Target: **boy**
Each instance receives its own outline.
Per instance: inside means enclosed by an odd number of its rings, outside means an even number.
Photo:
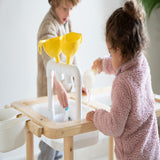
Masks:
[[[44,18],[39,28],[37,41],[45,39],[53,38],[54,37],[61,36],[68,33],[72,31],[71,27],[71,23],[69,19],[70,13],[73,7],[77,5],[78,4],[80,0],[48,0],[48,1],[51,6],[50,10],[48,12]],[[43,50],[41,55],[38,54],[38,66],[37,87],[37,96],[39,97],[43,96],[47,96],[47,86],[46,67],[47,63],[51,58],[46,54],[44,50]],[[70,92],[72,88],[72,84],[66,84],[65,80],[60,77],[62,76],[57,74],[55,75],[60,78],[57,79],[60,79],[61,83],[55,79],[57,78],[55,76],[54,79],[54,84],[55,92],[57,93],[60,104],[65,108],[68,106],[68,101],[66,91]],[[38,160],[57,160],[62,157],[62,153],[61,155],[60,152],[56,151],[42,141],[40,143],[40,151],[41,151],[38,157]],[[59,57],[60,57],[60,61],[65,63],[66,61],[66,57],[61,53]],[[76,64],[76,58],[72,56],[71,62],[72,64]],[[64,89],[65,85],[67,87]],[[64,84],[64,88],[63,86],[62,84]]]

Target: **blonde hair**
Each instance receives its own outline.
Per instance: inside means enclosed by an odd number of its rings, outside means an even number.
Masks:
[[[142,50],[146,48],[148,40],[148,36],[146,31],[145,28],[144,21],[145,23],[145,12],[143,8],[142,4],[141,4],[134,0],[127,0],[124,4],[124,6],[115,10],[109,18],[106,24],[106,40],[110,42],[111,44],[113,49],[119,48],[121,49],[122,55],[124,58],[131,59],[135,57],[135,55],[139,54]]]
[[[81,1],[79,0],[54,0],[58,7],[62,1],[66,1],[71,2],[73,6],[75,6]],[[48,2],[51,6],[52,4],[52,0],[48,0]]]

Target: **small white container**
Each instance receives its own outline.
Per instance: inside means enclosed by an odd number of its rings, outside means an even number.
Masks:
[[[10,109],[0,109],[0,152],[7,152],[15,149],[21,146],[25,143],[26,131],[26,121],[29,119],[26,117],[21,117],[17,118],[17,115],[21,113],[12,108],[8,108]]]
[[[1,108],[0,111],[0,123],[4,123],[4,122],[14,118],[16,118],[17,115],[22,114],[20,112],[12,108],[8,108],[8,109]]]

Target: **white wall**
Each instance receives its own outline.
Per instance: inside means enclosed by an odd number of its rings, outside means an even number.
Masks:
[[[151,68],[152,82],[153,89],[154,93],[160,94],[160,9],[158,9],[153,11],[149,19],[147,24],[150,41],[150,45],[149,48],[147,52],[147,57]]]
[[[46,0],[0,0],[0,47],[1,51],[0,66],[0,105],[1,107],[14,101],[36,97],[36,87],[37,65],[37,51],[36,41],[38,28],[41,21],[44,16],[49,9],[49,5]],[[79,65],[82,72],[90,68],[93,60],[98,57],[107,54],[107,49],[105,43],[104,31],[106,19],[113,9],[117,8],[120,4],[120,0],[111,1],[107,0],[82,0],[73,10],[72,17],[75,31],[82,33],[83,37],[83,42],[80,47],[77,55],[79,58]],[[112,80],[106,77],[106,85],[110,84]],[[97,79],[98,81],[103,78],[104,74]]]
[[[37,54],[36,49],[36,36],[37,30],[43,15],[47,10],[49,6],[45,1],[41,1],[41,3],[37,0],[31,1],[33,0],[24,1],[26,0],[1,0],[0,3],[0,46],[1,50],[0,67],[0,104],[1,108],[4,105],[17,100],[29,98],[36,96],[36,58]]]

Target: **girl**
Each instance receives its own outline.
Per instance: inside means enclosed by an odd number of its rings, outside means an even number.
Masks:
[[[147,39],[146,32],[144,28],[144,11],[140,5],[133,0],[129,0],[125,2],[123,7],[116,10],[113,13],[109,18],[106,25],[106,42],[108,50],[110,54],[110,58],[99,58],[93,62],[92,69],[96,69],[100,73],[103,71],[108,74],[115,74],[115,79],[113,83],[111,96],[112,102],[112,106],[110,112],[101,109],[87,113],[86,119],[93,121],[97,129],[98,129],[106,135],[113,136],[115,141],[115,150],[116,156],[118,160],[160,160],[160,153],[158,131],[156,117],[154,109],[154,99],[151,84],[151,78],[149,66],[147,60],[143,54],[143,50],[146,46]]]

